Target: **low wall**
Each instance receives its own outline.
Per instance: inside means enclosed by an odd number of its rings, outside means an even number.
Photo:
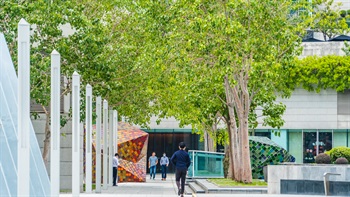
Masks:
[[[330,181],[343,181],[350,182],[350,165],[340,165],[324,164],[326,165],[318,164],[290,164],[286,165],[268,165],[268,194],[281,194],[281,179],[286,180],[308,180],[323,181],[323,174],[326,172],[337,173],[341,176],[330,176]]]

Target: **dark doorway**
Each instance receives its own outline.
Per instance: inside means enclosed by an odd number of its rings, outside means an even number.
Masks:
[[[174,132],[149,132],[149,137],[147,155],[147,173],[149,173],[148,163],[148,159],[154,151],[159,160],[162,156],[164,152],[165,152],[168,158],[170,159],[173,153],[178,150],[178,144],[183,141],[186,145],[186,151],[191,150],[200,150],[201,144],[204,142],[199,142],[199,135],[190,133],[191,132],[182,132],[182,133],[172,131]],[[174,173],[174,167],[171,163],[168,168],[168,172],[170,173]],[[157,168],[157,173],[160,173],[161,171],[160,165],[158,163]]]

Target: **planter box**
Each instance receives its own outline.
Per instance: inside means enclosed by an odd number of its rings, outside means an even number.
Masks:
[[[317,192],[320,189],[319,183],[315,182],[314,187],[312,181],[321,181],[323,184],[323,174],[327,172],[336,173],[340,174],[340,176],[330,176],[330,182],[350,182],[350,165],[344,165],[322,164],[291,164],[285,165],[268,165],[268,194],[281,194],[281,179],[283,183],[284,181],[283,190],[287,191],[286,187],[294,187],[293,180],[297,186],[297,182],[307,181],[311,181],[310,184],[313,188],[317,188]],[[311,188],[310,191],[305,191],[305,184],[303,188],[299,188],[300,192],[299,194],[305,193],[306,194],[310,194],[311,190],[316,190]],[[323,191],[319,191],[324,194],[324,187],[322,187]],[[292,182],[288,182],[290,179]]]

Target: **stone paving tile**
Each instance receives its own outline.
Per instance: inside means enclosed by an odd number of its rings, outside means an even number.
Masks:
[[[167,181],[161,181],[160,174],[153,180],[148,179],[143,183],[119,183],[117,187],[110,187],[106,190],[102,190],[102,193],[96,194],[98,193],[93,193],[89,194],[85,193],[81,193],[80,196],[85,197],[105,197],[103,196],[109,197],[113,196],[122,197],[176,197],[177,195],[175,180],[174,174],[169,174]],[[281,195],[259,194],[219,194],[199,194],[185,195],[185,197],[304,197],[307,195]],[[73,195],[68,193],[63,194],[63,193],[59,195],[62,197],[70,197]],[[318,196],[313,195],[309,197],[322,197]]]
[[[129,182],[125,183],[119,183],[118,186],[110,187],[106,190],[102,190],[100,194],[94,193],[89,194],[81,193],[80,196],[88,197],[99,196],[109,196],[142,197],[156,196],[161,197],[163,196],[176,197],[177,195],[175,180],[174,174],[168,174],[168,177],[166,181],[162,181],[159,173],[154,180],[147,179],[146,182],[138,183]],[[60,194],[61,197],[65,197],[72,196],[72,194]],[[192,195],[188,195],[185,197],[189,197]]]

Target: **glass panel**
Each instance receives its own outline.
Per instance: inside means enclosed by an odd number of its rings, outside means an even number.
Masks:
[[[318,154],[323,153],[332,149],[332,130],[319,130],[319,141],[318,145],[319,151],[318,149]]]
[[[334,130],[333,135],[333,147],[343,146],[347,146],[347,141],[348,143],[347,139],[348,135],[347,137],[347,130],[345,129],[341,130]]]
[[[296,161],[294,162],[298,163],[302,163],[303,161],[303,151],[302,134],[302,130],[288,130],[288,150],[291,155],[295,157]]]
[[[254,136],[267,137],[270,139],[271,139],[271,132],[267,129],[258,129],[254,130]]]
[[[224,154],[222,153],[212,153],[201,151],[189,151],[190,156],[192,163],[189,169],[188,176],[193,177],[207,178],[212,177],[222,177],[224,176],[223,169],[223,164]]]
[[[317,152],[317,142],[316,144],[317,138],[317,134],[316,130],[304,130],[303,135],[303,162],[306,163],[314,163],[316,154]]]

